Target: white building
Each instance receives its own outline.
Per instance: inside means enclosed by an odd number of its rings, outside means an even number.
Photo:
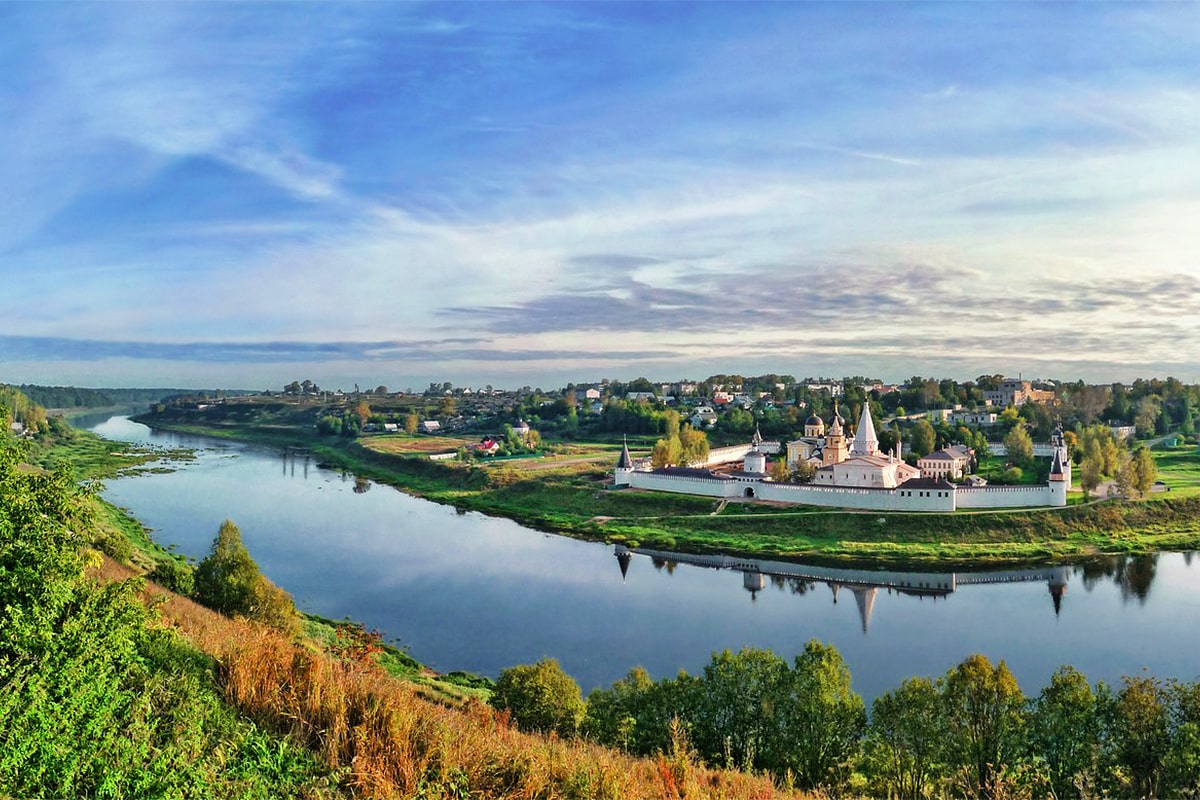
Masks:
[[[945,448],[918,459],[917,464],[921,477],[951,480],[957,480],[963,477],[970,469],[971,457],[969,451]]]
[[[900,461],[896,454],[880,455],[868,409],[864,414],[850,451],[855,453],[829,466],[836,467],[824,473],[832,477],[808,484],[778,483],[745,467],[741,473],[720,473],[707,469],[666,468],[657,470],[636,466],[624,447],[614,473],[614,486],[730,499],[761,500],[828,507],[890,511],[952,512],[960,508],[1065,507],[1071,479],[1071,467],[1061,429],[1055,433],[1049,481],[1041,484],[1013,486],[958,486],[940,478],[920,477],[918,470]],[[836,416],[828,438],[837,450],[842,428]],[[760,468],[760,462],[752,455],[749,467]],[[747,446],[746,456],[763,451]]]

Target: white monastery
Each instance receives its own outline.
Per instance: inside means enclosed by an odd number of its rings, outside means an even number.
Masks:
[[[822,419],[812,415],[805,423],[805,436],[786,444],[786,458],[791,467],[803,461],[817,467],[813,481],[806,484],[776,482],[768,476],[767,455],[781,450],[777,442],[763,442],[757,431],[751,444],[715,449],[703,467],[669,467],[653,470],[645,462],[635,467],[627,447],[623,448],[614,473],[614,486],[733,499],[753,499],[787,503],[872,510],[950,512],[960,509],[1064,506],[1071,481],[1071,467],[1061,429],[1056,431],[1051,446],[1052,462],[1048,481],[1042,484],[1010,486],[952,484],[946,477],[957,477],[956,471],[942,466],[948,460],[936,457],[925,472],[902,461],[898,447],[891,453],[881,453],[869,406],[865,404],[853,439],[847,444],[844,423],[835,404],[834,415],[827,430]],[[742,471],[716,472],[710,467],[741,459]]]

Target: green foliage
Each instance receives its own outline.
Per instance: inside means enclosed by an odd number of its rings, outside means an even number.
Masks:
[[[943,694],[946,718],[946,736],[950,763],[959,768],[969,793],[976,796],[996,797],[1002,793],[999,778],[1019,753],[1022,733],[1024,697],[1015,679],[1003,661],[994,667],[985,656],[974,654],[952,669],[944,679]]]
[[[561,736],[573,735],[577,732],[585,710],[578,684],[564,672],[556,659],[546,658],[533,665],[522,665],[502,670],[497,679],[491,702],[495,708],[510,711],[513,720],[523,731],[557,732]]]
[[[195,575],[195,596],[198,601],[226,615],[239,614],[249,616],[254,606],[256,585],[261,575],[259,569],[242,542],[240,530],[231,520],[225,520],[221,525],[217,536],[214,540],[210,554],[199,563]]]
[[[181,595],[188,596],[193,594],[195,587],[195,568],[185,561],[175,558],[166,558],[156,562],[148,577],[162,587]]]
[[[684,464],[701,464],[707,460],[710,450],[707,434],[701,430],[695,429],[689,424],[684,424],[680,433],[681,451],[681,459]]]
[[[1033,440],[1024,425],[1017,425],[1010,430],[1003,440],[1007,453],[1007,458],[1010,463],[1024,467],[1030,466],[1033,462]]]
[[[289,634],[297,632],[299,621],[292,598],[283,590],[264,577],[242,542],[240,530],[230,519],[222,523],[209,555],[198,564],[194,576],[195,596],[196,600],[224,614],[245,616]]]
[[[84,578],[78,549],[83,538],[72,531],[87,527],[88,494],[75,487],[68,472],[42,473],[17,469],[27,449],[0,443],[0,721],[0,784],[5,795],[24,797],[253,798],[312,796],[327,776],[310,755],[283,740],[271,739],[219,702],[210,662],[171,631],[149,626],[149,616],[137,597],[141,580],[102,584]]]
[[[941,775],[944,721],[942,699],[937,687],[928,678],[914,677],[903,681],[898,689],[881,694],[873,704],[869,730],[864,741],[865,767],[874,791],[882,796],[920,798],[929,796]]]
[[[934,449],[936,442],[936,434],[932,425],[926,418],[917,421],[912,430],[910,445],[912,453],[919,457],[929,455]]]
[[[1078,782],[1094,775],[1101,749],[1100,710],[1096,696],[1084,675],[1071,667],[1062,667],[1053,675],[1050,683],[1033,703],[1028,727],[1030,748],[1046,765],[1046,779],[1053,796],[1061,798],[1073,796],[1078,792]]]

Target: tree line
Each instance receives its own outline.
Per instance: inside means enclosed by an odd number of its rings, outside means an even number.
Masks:
[[[862,698],[852,690],[850,672],[835,648],[813,640],[791,664],[767,649],[716,652],[702,673],[653,681],[640,666],[607,689],[596,689],[584,700],[577,684],[551,659],[501,671],[491,703],[525,729],[582,737],[638,755],[674,752],[684,737],[688,748],[710,765],[771,773],[782,785],[832,794],[919,798],[1196,797],[1200,792],[1200,683],[1162,680],[1147,674],[1123,677],[1118,686],[1091,682],[1070,665],[1060,668],[1037,696],[1027,698],[1003,660],[996,665],[980,654],[971,655],[939,678],[911,677],[873,701],[869,716]]]

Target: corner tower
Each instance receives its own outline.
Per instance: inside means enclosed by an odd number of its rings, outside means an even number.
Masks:
[[[614,472],[614,486],[629,486],[631,483],[631,475],[633,471],[633,463],[626,443],[623,443],[622,450]]]

